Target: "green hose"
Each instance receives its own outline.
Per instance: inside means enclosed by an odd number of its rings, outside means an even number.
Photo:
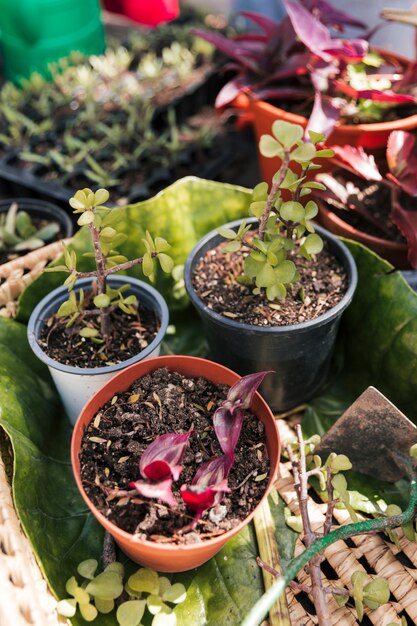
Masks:
[[[399,515],[388,517],[383,517],[356,523],[349,524],[336,529],[317,540],[297,557],[291,561],[285,574],[277,579],[252,608],[243,621],[241,626],[258,626],[281,595],[289,583],[294,579],[297,574],[313,557],[333,543],[337,541],[361,534],[365,534],[369,532],[382,531],[388,528],[396,528],[413,521],[417,514],[417,481],[412,478],[410,489],[410,500],[407,509]]]

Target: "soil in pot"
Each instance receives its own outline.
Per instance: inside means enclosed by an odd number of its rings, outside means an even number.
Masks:
[[[190,484],[201,464],[222,453],[212,426],[212,414],[227,395],[228,386],[215,384],[203,378],[191,378],[165,368],[160,368],[139,379],[127,390],[114,397],[101,408],[92,420],[84,433],[80,453],[81,477],[85,491],[99,511],[119,527],[143,539],[162,543],[185,544],[199,542],[223,533],[236,525],[250,513],[262,498],[268,483],[269,460],[267,455],[263,423],[247,411],[239,441],[235,450],[235,462],[229,476],[230,493],[226,493],[221,503],[207,512],[195,529],[182,533],[180,529],[192,522],[192,516],[183,503],[178,490],[182,484]],[[122,492],[131,491],[128,483],[139,479],[139,460],[144,450],[157,436],[170,432],[180,433],[193,430],[182,464],[183,468],[179,481],[173,483],[173,492],[179,507],[173,510],[158,502],[141,498],[136,494],[124,497]]]
[[[262,294],[254,296],[252,292],[253,287],[239,283],[236,279],[243,274],[245,252],[223,253],[226,241],[205,253],[196,267],[193,276],[193,286],[198,296],[213,311],[239,322],[261,326],[282,326],[304,322],[315,318],[334,307],[343,297],[348,287],[346,272],[334,256],[325,248],[314,261],[307,261],[300,257],[296,259],[297,268],[300,273],[300,280],[289,289],[286,300],[272,303]]]
[[[328,208],[342,220],[351,226],[366,234],[396,243],[406,243],[405,239],[390,218],[391,208],[391,198],[390,189],[386,186],[376,182],[369,182],[354,176],[354,185],[360,191],[351,196],[351,207],[347,211],[337,199],[325,198]],[[400,198],[401,206],[408,210],[416,210],[416,202],[409,196],[402,193]],[[342,185],[347,185],[345,177],[336,173],[332,174]]]
[[[110,341],[98,344],[90,339],[81,337],[78,332],[82,326],[80,317],[70,329],[66,328],[68,318],[59,317],[55,314],[47,320],[45,325],[42,329],[38,343],[43,351],[50,357],[60,363],[71,366],[83,368],[102,367],[116,364],[136,356],[151,343],[158,333],[160,322],[154,311],[149,310],[139,302],[135,315],[129,315],[118,309],[111,312],[110,317],[112,332]],[[91,291],[85,294],[85,302],[87,311],[95,307],[92,302],[94,295]],[[100,331],[99,317],[88,316],[88,325]]]

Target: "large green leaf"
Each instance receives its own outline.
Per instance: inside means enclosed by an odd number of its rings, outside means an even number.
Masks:
[[[16,508],[40,563],[55,593],[63,598],[65,580],[75,572],[76,564],[86,558],[99,558],[103,532],[87,512],[75,487],[69,462],[70,429],[60,407],[47,372],[31,353],[27,344],[24,324],[0,319],[0,423],[11,438],[15,457],[14,470],[14,493]],[[417,340],[413,334],[416,316],[417,298],[398,274],[389,274],[387,265],[361,246],[351,243],[350,247],[358,262],[360,281],[354,301],[343,321],[337,353],[338,373],[323,395],[311,404],[305,419],[305,432],[325,429],[368,384],[375,384],[414,418],[417,389]],[[204,232],[244,213],[250,201],[249,191],[240,188],[187,178],[177,183],[153,199],[126,209],[123,228],[129,236],[128,246],[134,246],[144,227],[174,243],[176,262],[183,263],[186,253]],[[262,578],[255,562],[257,551],[251,526],[227,545],[219,555],[201,568],[174,577],[188,586],[187,602],[176,608],[180,623],[202,626],[219,624],[237,626],[245,612],[262,592]],[[164,351],[199,354],[205,349],[199,322],[191,310],[171,316],[176,332],[166,337]],[[36,302],[60,277],[56,274],[47,274],[33,284],[22,298],[21,320],[25,320]],[[282,524],[282,512],[278,506],[272,508],[277,520],[277,532],[285,561],[291,557],[292,541]],[[80,231],[75,238],[75,245],[80,251],[88,248],[85,231]],[[395,485],[384,498],[400,500],[405,485]],[[114,617],[101,616],[97,622],[99,626],[114,624]],[[360,476],[354,488],[361,491],[363,484]],[[370,490],[383,490],[383,484]],[[82,620],[75,618],[73,624],[81,624]]]

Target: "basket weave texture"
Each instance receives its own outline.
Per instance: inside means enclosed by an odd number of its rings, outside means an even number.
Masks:
[[[323,581],[325,586],[345,585],[349,587],[352,573],[359,570],[364,571],[371,577],[382,576],[388,580],[392,596],[396,600],[371,611],[365,609],[366,617],[362,625],[385,626],[391,623],[401,625],[401,616],[407,616],[409,624],[417,624],[417,544],[407,540],[398,530],[400,538],[400,550],[382,534],[353,537],[349,542],[339,541],[326,549],[323,567]],[[3,445],[3,462],[0,457],[0,626],[59,626],[67,622],[56,614],[56,601],[49,590],[33,554],[30,544],[20,526],[13,504],[9,479],[10,475],[9,457]],[[292,626],[312,626],[318,624],[311,602],[304,592],[287,589],[287,599]],[[289,464],[283,462],[276,485],[278,492],[293,513],[298,514],[298,505]],[[333,626],[354,626],[358,624],[354,609],[348,606],[339,607],[331,595],[329,602]],[[321,528],[324,520],[325,505],[310,497],[309,508],[313,529]],[[285,421],[277,420],[283,441],[295,435]],[[334,516],[339,524],[350,523],[347,511],[337,509]],[[297,577],[299,583],[309,584],[308,576],[303,570]],[[296,545],[296,555],[305,548],[299,539]],[[189,624],[180,624],[177,626],[192,626]]]

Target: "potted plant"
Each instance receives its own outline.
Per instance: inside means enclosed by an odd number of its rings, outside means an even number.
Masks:
[[[145,283],[131,278],[112,276],[116,272],[126,270],[141,263],[144,275],[153,281],[156,270],[156,258],[164,272],[171,272],[173,261],[165,252],[171,247],[164,239],[158,237],[154,240],[148,232],[143,242],[146,250],[144,256],[128,260],[115,250],[127,237],[115,229],[120,213],[102,205],[109,199],[108,190],[100,189],[94,192],[87,188],[77,192],[70,201],[75,213],[80,215],[77,222],[80,226],[88,226],[94,251],[86,255],[94,257],[95,269],[87,272],[78,271],[76,252],[65,248],[64,264],[51,267],[44,271],[69,273],[63,286],[53,291],[40,301],[32,313],[28,325],[28,337],[31,348],[40,359],[47,364],[57,387],[70,420],[74,422],[84,404],[98,388],[116,372],[144,358],[157,354],[168,324],[168,311],[165,301],[157,291]]]
[[[70,237],[74,231],[70,217],[59,207],[45,201],[27,198],[18,199],[5,199],[0,201],[0,263],[4,263],[54,241]]]
[[[217,107],[225,106],[242,93],[250,95],[256,134],[258,139],[265,133],[270,133],[273,120],[283,119],[325,134],[331,144],[356,145],[374,150],[386,147],[387,135],[394,129],[413,129],[417,124],[415,109],[416,99],[413,93],[416,83],[415,66],[407,59],[377,48],[369,48],[368,42],[363,39],[346,40],[332,37],[328,26],[335,26],[340,34],[346,25],[361,26],[354,18],[333,8],[329,2],[315,2],[283,0],[288,15],[278,23],[256,13],[244,13],[262,29],[260,33],[243,35],[230,39],[214,33],[197,32],[233,60],[229,67],[237,72],[219,93],[216,102]],[[270,181],[278,162],[264,160],[260,154],[263,179]]]
[[[323,187],[321,183],[309,182],[306,178],[308,171],[316,166],[315,157],[325,158],[333,155],[331,151],[315,148],[324,137],[310,131],[311,144],[303,141],[303,127],[283,121],[275,121],[272,128],[273,135],[262,136],[259,149],[264,156],[282,158],[282,165],[274,176],[271,188],[264,182],[255,187],[250,212],[255,217],[249,221],[234,222],[210,233],[197,244],[188,257],[185,266],[185,285],[192,302],[202,318],[212,358],[242,373],[273,368],[277,373],[263,384],[262,392],[274,410],[287,410],[314,396],[325,380],[341,314],[351,301],[357,283],[357,273],[353,259],[344,245],[325,230],[318,228],[316,233],[311,221],[319,209],[314,201],[304,199],[314,187]],[[293,173],[296,165],[301,165],[302,175]],[[289,200],[283,200],[282,192],[291,196]]]
[[[416,173],[417,167],[417,140],[414,134],[404,131],[395,131],[389,135],[385,161],[376,163],[372,155],[368,155],[363,149],[350,146],[334,146],[335,160],[339,166],[332,174],[320,173],[316,178],[327,186],[326,190],[315,190],[318,197],[320,222],[333,233],[359,241],[390,262],[398,269],[417,268],[417,246],[416,242],[417,222],[415,203],[417,195]]]
[[[83,409],[74,428],[71,451],[73,469],[78,488],[95,517],[115,539],[124,552],[134,560],[159,571],[183,571],[197,566],[208,560],[235,534],[247,524],[273,487],[279,464],[280,441],[274,418],[266,403],[255,390],[267,372],[241,378],[235,373],[216,363],[195,357],[181,356],[164,356],[134,364],[108,381]],[[110,452],[104,466],[100,461],[91,486],[91,467],[107,448]],[[130,433],[125,438],[117,427],[121,420]]]

